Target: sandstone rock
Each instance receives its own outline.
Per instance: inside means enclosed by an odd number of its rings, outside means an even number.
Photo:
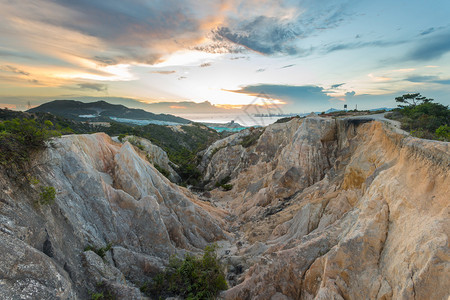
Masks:
[[[114,142],[105,134],[65,136],[54,140],[51,147],[46,150],[36,162],[35,174],[41,185],[54,186],[57,192],[54,205],[37,207],[34,202],[37,198],[37,187],[22,186],[16,187],[10,179],[0,175],[1,186],[14,186],[13,193],[0,192],[0,199],[5,199],[0,205],[1,227],[3,232],[8,232],[11,237],[0,235],[0,247],[13,249],[11,256],[1,256],[1,265],[5,266],[0,298],[18,291],[18,284],[26,291],[28,286],[37,298],[50,299],[87,298],[89,290],[95,289],[95,282],[100,281],[115,287],[115,292],[135,289],[127,280],[147,280],[161,269],[171,255],[188,251],[198,251],[209,243],[227,237],[220,225],[223,214],[217,209],[196,199],[192,193],[175,185],[163,176],[127,142],[123,145]],[[92,252],[82,252],[88,243],[99,248],[111,242],[114,248],[106,254],[107,265]],[[16,259],[24,259],[20,278],[11,273],[18,251],[22,247],[28,250]],[[44,250],[53,257],[44,254]]]
[[[170,161],[166,152],[158,146],[155,145],[148,140],[140,137],[132,136],[127,136],[123,138],[123,141],[127,141],[135,145],[139,145],[144,153],[146,154],[146,157],[152,164],[157,165],[161,168],[168,171],[169,175],[169,178],[172,182],[179,183],[181,182],[181,178],[172,167],[174,164]]]

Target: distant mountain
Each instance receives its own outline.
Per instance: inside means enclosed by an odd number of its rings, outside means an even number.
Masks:
[[[134,109],[121,105],[116,105],[103,101],[92,102],[88,103],[72,100],[55,100],[31,109],[27,112],[45,112],[79,121],[102,122],[109,122],[112,120],[116,120],[125,123],[132,123],[136,120],[149,121],[146,123],[154,121],[161,124],[168,123],[188,124],[192,121],[183,118],[168,114],[156,114],[140,109]]]

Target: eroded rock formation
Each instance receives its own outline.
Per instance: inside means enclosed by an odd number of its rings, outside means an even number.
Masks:
[[[66,136],[55,140],[36,162],[35,176],[40,181],[39,185],[52,186],[57,190],[56,203],[48,206],[36,206],[37,193],[34,187],[17,186],[15,182],[4,176],[0,177],[2,188],[0,198],[1,223],[0,240],[0,299],[82,299],[88,297],[88,291],[94,291],[98,282],[104,282],[118,295],[129,294],[131,299],[139,299],[140,293],[133,283],[139,284],[155,275],[164,265],[172,254],[181,254],[185,251],[197,251],[209,243],[226,238],[222,228],[221,211],[197,200],[192,193],[173,184],[161,174],[127,142],[122,145],[114,142],[104,134]],[[92,251],[83,252],[86,246],[104,247],[109,243],[113,244],[104,261]]]
[[[449,174],[449,143],[430,141],[395,134],[384,128],[381,123],[358,120],[336,120],[311,117],[302,122],[294,121],[286,125],[286,130],[295,124],[296,130],[284,145],[274,137],[273,143],[282,145],[275,153],[270,139],[260,139],[253,149],[244,150],[259,156],[230,181],[234,186],[232,192],[214,191],[212,197],[219,205],[230,210],[234,227],[242,245],[233,255],[239,257],[249,268],[240,278],[241,282],[224,293],[224,298],[231,299],[446,299],[450,292],[446,284],[450,279],[450,264],[448,260],[449,206],[450,179]],[[264,134],[271,134],[271,130],[283,124],[268,126]],[[260,251],[257,256],[247,254],[254,252],[255,244]]]
[[[214,143],[204,152],[200,165],[210,188],[229,175],[233,188],[229,191],[217,188],[200,197],[172,183],[163,176],[129,143],[117,144],[104,134],[69,136],[57,139],[37,162],[36,175],[42,185],[53,185],[58,191],[55,205],[35,206],[37,186],[17,186],[7,177],[1,175],[0,208],[0,298],[82,299],[100,281],[106,283],[119,299],[140,299],[138,283],[151,278],[166,264],[170,255],[197,251],[212,241],[221,241],[221,258],[226,264],[230,288],[219,296],[226,299],[447,299],[449,295],[450,269],[448,243],[449,228],[450,160],[449,143],[418,139],[393,132],[381,123],[368,120],[311,117],[240,132]],[[102,247],[112,242],[112,248],[103,259],[92,251],[83,251],[87,244]]]

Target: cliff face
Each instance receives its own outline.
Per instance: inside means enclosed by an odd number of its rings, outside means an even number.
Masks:
[[[207,203],[188,191],[171,183],[128,143],[117,144],[104,134],[69,136],[57,139],[37,162],[36,175],[43,185],[53,185],[58,191],[55,204],[48,206],[34,206],[38,187],[18,186],[8,178],[0,175],[0,298],[83,299],[99,280],[105,282],[119,299],[139,299],[141,295],[134,284],[151,277],[163,267],[170,255],[197,251],[212,241],[223,241],[222,258],[227,265],[227,275],[231,288],[220,295],[227,299],[447,299],[449,295],[450,269],[448,243],[449,228],[450,160],[449,143],[417,139],[392,132],[379,122],[354,119],[337,120],[317,117],[311,117],[244,131],[214,143],[205,152],[200,166],[211,185],[230,175],[232,191],[211,190]],[[112,248],[103,260],[92,251],[82,251],[88,243],[102,248],[111,241]]]
[[[134,136],[127,136],[123,138],[124,141],[128,141],[133,144],[134,143],[140,146],[143,152],[145,152],[147,160],[151,162],[153,165],[157,165],[168,173],[168,178],[173,182],[178,183],[182,182],[180,177],[173,168],[171,163],[166,152],[158,146],[153,144],[149,140],[142,138]]]
[[[198,201],[193,194],[173,184],[160,173],[128,143],[122,145],[115,143],[105,134],[65,136],[55,140],[36,162],[35,175],[42,185],[55,187],[57,192],[55,204],[47,206],[36,206],[37,188],[16,185],[6,177],[0,178],[2,188],[0,198],[1,225],[0,238],[0,287],[0,298],[61,299],[87,298],[87,290],[94,291],[98,282],[104,281],[117,295],[124,294],[139,298],[141,294],[130,282],[140,282],[151,277],[162,268],[170,255],[187,251],[197,251],[211,242],[225,238],[221,223],[222,212]],[[104,247],[109,243],[113,244],[104,261],[92,251],[83,252],[86,246]]]
[[[297,130],[282,143],[276,140],[279,136],[274,129],[283,124],[269,125],[264,134],[271,135],[246,151],[258,156],[255,163],[242,170],[231,182],[234,186],[231,192],[214,191],[212,197],[218,205],[228,208],[241,246],[233,255],[240,258],[239,262],[250,268],[237,280],[239,284],[224,293],[226,299],[415,299],[447,299],[449,291],[445,284],[450,280],[450,265],[448,260],[449,206],[450,179],[449,175],[450,155],[449,143],[422,140],[393,133],[383,127],[381,123],[364,120],[337,120],[307,117],[300,125],[297,120],[285,125],[286,130],[293,127]],[[281,145],[274,153],[271,142]],[[222,159],[213,157],[211,161]]]

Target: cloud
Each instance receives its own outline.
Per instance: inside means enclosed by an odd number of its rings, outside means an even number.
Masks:
[[[271,18],[264,16],[259,16],[248,22],[244,22],[236,29],[228,27],[221,27],[214,31],[216,39],[221,40],[225,40],[244,47],[248,49],[266,55],[281,54],[296,55],[300,50],[295,46],[294,42],[299,34],[296,30],[295,25],[293,24],[283,22],[275,18]]]
[[[77,85],[80,89],[89,90],[93,90],[98,92],[107,91],[108,87],[106,84],[90,83],[81,83]]]
[[[431,27],[422,31],[419,35],[422,36],[430,34],[443,29],[446,27],[442,26],[439,26],[441,27]]]
[[[217,29],[213,30],[214,40],[218,42],[227,42],[244,47],[249,50],[265,55],[278,55],[305,56],[311,53],[311,49],[304,49],[299,46],[300,41],[317,33],[318,32],[336,27],[344,21],[350,14],[346,12],[349,7],[347,0],[338,4],[331,2],[319,6],[309,1],[302,2],[300,7],[297,3],[286,1],[281,1],[276,5],[271,5],[262,10],[260,7],[255,8],[255,4],[248,4],[247,8],[243,3],[239,3],[242,9],[246,8],[246,14],[239,17],[230,17],[227,21],[227,25],[218,26]],[[249,16],[248,12],[253,12]],[[263,3],[260,6],[264,7]]]
[[[7,65],[2,65],[4,66],[0,66],[0,70],[2,71],[9,72],[21,75],[29,76],[30,74],[30,73],[23,70],[17,68],[13,66]]]
[[[233,57],[228,58],[231,60],[248,59],[247,60],[250,58],[247,56],[235,56]]]
[[[450,79],[443,79],[437,76],[431,76],[417,75],[415,76],[411,76],[405,79],[406,80],[410,82],[417,83],[433,83],[446,85],[450,85]]]
[[[335,89],[340,87],[344,85],[346,83],[342,83],[338,84],[335,84],[331,86],[331,89]]]
[[[174,70],[162,70],[158,71],[154,71],[150,72],[153,73],[165,75],[176,73],[176,71]]]
[[[362,42],[340,43],[329,44],[323,46],[322,51],[325,53],[330,53],[343,50],[350,50],[371,47],[388,47],[395,46],[407,43],[409,41],[405,40],[387,41],[380,40],[376,40],[378,41]]]
[[[283,66],[279,69],[289,68],[295,66],[295,64],[291,64]]]
[[[421,32],[420,35],[423,35],[421,36],[429,34],[435,31],[436,29],[433,27],[431,27]]]
[[[311,109],[318,109],[329,108],[330,104],[335,98],[328,96],[326,91],[323,87],[312,85],[295,86],[291,85],[261,84],[245,86],[237,90],[227,90],[230,92],[245,94],[256,98],[260,97],[281,100],[287,104],[285,108],[290,111],[295,111],[300,112],[307,111],[311,111]]]
[[[411,60],[424,61],[441,58],[444,55],[450,51],[450,31],[443,34],[435,35],[431,37],[420,41],[420,43],[408,54],[407,58]]]

